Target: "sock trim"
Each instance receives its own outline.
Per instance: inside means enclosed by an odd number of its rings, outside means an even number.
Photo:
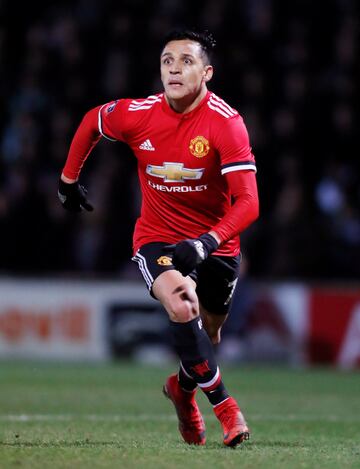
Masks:
[[[197,383],[200,388],[204,391],[209,391],[213,388],[217,386],[221,380],[221,376],[220,373],[219,368],[218,366],[215,374],[213,378],[209,381],[205,383]]]
[[[219,403],[214,405],[213,404],[213,408],[215,408],[220,405],[226,401],[231,397],[229,396],[227,397]]]

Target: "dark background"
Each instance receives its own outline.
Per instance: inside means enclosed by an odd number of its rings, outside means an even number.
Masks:
[[[0,234],[1,238],[0,275],[62,275],[140,277],[130,266],[132,229],[140,206],[135,160],[124,144],[101,142],[89,158],[81,177],[96,208],[95,212],[74,217],[63,210],[57,198],[57,183],[73,134],[86,110],[119,97],[143,97],[162,91],[159,79],[159,53],[163,36],[172,28],[183,25],[211,30],[217,41],[214,63],[215,75],[209,88],[238,110],[246,122],[257,162],[261,212],[260,219],[241,236],[245,270],[251,276],[264,279],[357,279],[360,273],[359,96],[359,20],[357,0],[300,1],[252,0],[191,1],[187,0],[135,1],[86,0],[18,3],[0,0]]]

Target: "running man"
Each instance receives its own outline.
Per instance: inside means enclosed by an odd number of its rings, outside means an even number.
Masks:
[[[222,427],[224,445],[234,446],[249,438],[249,429],[237,402],[228,392],[223,382],[212,345],[219,343],[221,328],[227,318],[232,295],[238,278],[240,258],[240,233],[256,220],[259,210],[255,161],[250,147],[248,134],[242,118],[238,112],[206,87],[214,74],[210,56],[215,42],[210,34],[184,30],[173,32],[165,39],[160,58],[161,79],[165,91],[142,99],[119,99],[90,110],[84,117],[74,136],[59,184],[59,197],[64,207],[69,211],[93,210],[83,187],[79,183],[80,171],[87,157],[100,138],[125,142],[129,145],[138,161],[138,173],[142,196],[141,214],[136,223],[133,241],[134,256],[151,295],[160,301],[168,313],[174,348],[178,355],[180,363],[178,372],[167,378],[163,391],[174,404],[179,420],[179,431],[187,444],[205,445],[205,424],[195,399],[198,387],[205,393]]]

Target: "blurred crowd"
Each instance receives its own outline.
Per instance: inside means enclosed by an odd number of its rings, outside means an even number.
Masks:
[[[242,235],[244,270],[251,276],[267,279],[354,279],[360,276],[360,180],[359,138],[355,131],[359,128],[359,17],[357,0],[294,1],[268,0],[119,0],[87,0],[34,2],[19,6],[16,2],[0,1],[0,105],[0,231],[1,235],[0,274],[35,275],[61,274],[128,277],[133,272],[130,266],[132,229],[139,211],[140,199],[136,176],[136,162],[124,144],[101,141],[89,158],[81,177],[97,210],[90,214],[72,215],[64,211],[57,199],[57,181],[65,161],[72,136],[84,113],[93,107],[119,97],[144,97],[162,90],[159,78],[159,53],[163,36],[174,27],[185,26],[211,30],[217,41],[214,63],[215,75],[209,87],[239,111],[247,125],[257,163],[261,211],[260,219]]]

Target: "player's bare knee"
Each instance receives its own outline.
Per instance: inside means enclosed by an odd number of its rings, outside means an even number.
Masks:
[[[187,322],[193,319],[199,315],[199,308],[196,294],[193,288],[187,285],[181,285],[173,291],[169,300],[168,308],[170,319],[176,322]]]
[[[172,313],[172,320],[176,322],[180,322],[183,323],[188,322],[195,318],[196,316],[193,306],[190,302],[186,301],[181,301],[173,308]]]

